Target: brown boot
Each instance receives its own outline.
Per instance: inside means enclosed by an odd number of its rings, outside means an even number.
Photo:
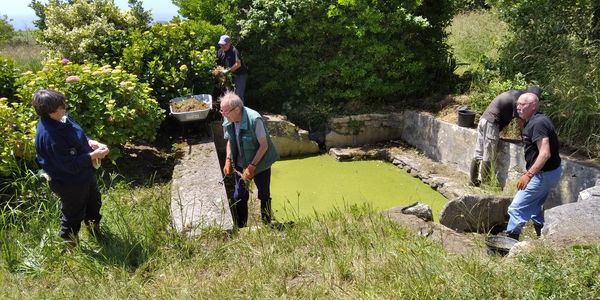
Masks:
[[[470,167],[470,184],[474,186],[479,186],[481,183],[482,182],[478,179],[479,175],[479,168],[481,160],[477,159],[473,159],[471,162]]]
[[[491,161],[483,161],[481,164],[481,182],[488,184],[489,184],[492,178],[491,177],[491,171],[492,165]]]

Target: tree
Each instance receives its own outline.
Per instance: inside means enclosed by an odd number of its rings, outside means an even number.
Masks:
[[[14,30],[13,26],[8,22],[12,21],[5,15],[1,16],[0,17],[0,43],[3,42],[10,40],[14,35]]]

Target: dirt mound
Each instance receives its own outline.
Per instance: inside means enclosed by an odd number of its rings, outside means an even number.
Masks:
[[[193,98],[189,98],[182,101],[176,102],[171,103],[171,107],[173,112],[188,112],[208,109],[210,107],[207,103],[199,101]]]

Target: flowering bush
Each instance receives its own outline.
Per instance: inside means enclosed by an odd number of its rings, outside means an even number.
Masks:
[[[133,10],[122,11],[111,1],[101,0],[93,1],[50,1],[46,4],[36,6],[44,18],[43,26],[38,36],[38,41],[52,52],[70,57],[72,61],[81,63],[85,60],[98,61],[107,50],[106,39],[112,31],[127,31],[139,28],[146,28],[149,20],[149,15],[143,11]]]
[[[216,66],[216,48],[212,46],[224,30],[222,26],[215,26],[205,22],[198,22],[190,20],[178,23],[156,24],[146,31],[135,31],[130,34],[131,44],[124,49],[120,63],[124,69],[139,76],[144,81],[148,83],[153,90],[153,95],[163,104],[174,97],[197,94],[211,94],[215,85],[215,80],[211,74],[211,70]]]
[[[34,140],[35,131],[37,120],[37,116],[31,105],[14,101],[10,102],[4,97],[0,99],[0,126],[3,130],[2,138],[0,140],[0,176],[9,176],[18,166],[20,161],[33,162],[35,157]]]
[[[107,65],[85,64],[81,65],[68,62],[64,64],[64,60],[49,60],[40,72],[35,73],[26,72],[18,82],[18,94],[25,102],[29,102],[35,92],[43,88],[54,89],[63,93],[67,97],[68,112],[83,128],[88,136],[101,141],[114,148],[110,155],[113,160],[119,155],[118,147],[129,141],[140,139],[154,141],[156,130],[164,117],[164,111],[159,106],[157,101],[149,96],[151,90],[147,84],[139,82],[136,76],[123,71],[120,66],[114,67]]]

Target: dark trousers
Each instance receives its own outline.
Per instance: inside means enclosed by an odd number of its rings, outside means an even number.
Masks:
[[[249,192],[246,187],[243,179],[234,172],[235,187],[231,209],[235,225],[240,228],[247,226]],[[261,218],[264,224],[271,223],[271,207],[270,188],[271,168],[269,168],[260,173],[255,175],[253,179],[258,191],[258,197],[260,201],[261,211]],[[241,172],[244,171],[240,168],[236,167],[237,170]]]
[[[101,219],[100,210],[102,204],[101,199],[101,195],[98,188],[96,177],[92,176],[90,180],[77,184],[58,182],[52,180],[49,182],[51,190],[59,196],[61,201],[61,222],[59,235],[66,239],[77,236],[81,226],[81,222],[84,221],[86,225],[99,224]]]
[[[234,90],[235,94],[239,96],[242,101],[246,104],[245,97],[246,83],[248,75],[247,73],[245,74],[234,74],[233,76],[234,86]]]

